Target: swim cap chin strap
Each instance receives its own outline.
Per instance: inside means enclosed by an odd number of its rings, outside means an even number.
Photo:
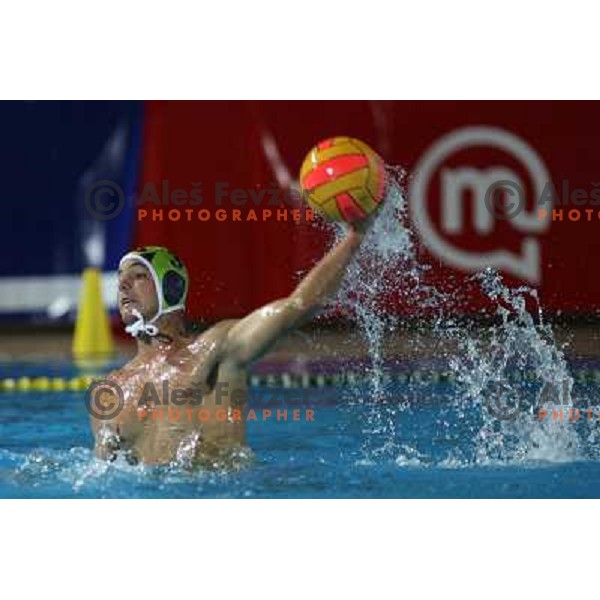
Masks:
[[[132,312],[137,319],[135,322],[125,327],[125,331],[136,338],[143,334],[153,337],[157,335],[159,331],[157,326],[152,323],[160,316],[160,312],[147,323],[145,321],[142,314],[137,309],[133,309]]]
[[[135,322],[125,327],[125,331],[136,338],[143,334],[152,337],[159,335],[159,329],[154,323],[163,315],[179,310],[185,310],[185,298],[187,294],[188,280],[187,271],[179,259],[164,247],[151,246],[130,252],[121,258],[120,267],[127,259],[141,263],[149,270],[154,282],[159,304],[157,313],[147,323],[139,310],[134,308],[131,313],[137,318]]]

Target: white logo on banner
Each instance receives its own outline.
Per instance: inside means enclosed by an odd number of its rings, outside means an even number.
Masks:
[[[549,216],[543,219],[538,218],[538,207],[544,188],[550,177],[545,165],[535,151],[523,140],[510,132],[494,127],[479,126],[463,128],[453,131],[436,141],[423,155],[416,167],[415,177],[410,188],[410,202],[412,217],[425,245],[437,256],[450,266],[469,271],[478,271],[487,267],[493,267],[533,283],[539,283],[541,276],[541,257],[539,241],[530,234],[538,234],[548,229],[550,222]],[[521,208],[506,221],[514,228],[525,235],[521,242],[520,253],[503,247],[500,240],[496,249],[490,252],[470,251],[456,247],[446,236],[463,233],[466,223],[471,223],[479,236],[488,236],[493,234],[497,217],[492,207],[486,205],[486,193],[500,181],[507,192],[521,191],[525,189],[523,182],[514,170],[504,165],[491,164],[486,168],[477,168],[470,165],[443,168],[443,164],[452,154],[477,147],[500,150],[516,158],[525,169],[531,179],[535,200],[533,210],[525,211],[525,198],[520,198]],[[438,171],[440,187],[440,223],[439,228],[432,222],[427,203],[427,194],[429,186]],[[471,191],[472,201],[466,202],[464,191]],[[472,206],[472,215],[467,214],[467,206]]]

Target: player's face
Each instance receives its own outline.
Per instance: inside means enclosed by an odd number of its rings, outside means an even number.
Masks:
[[[126,260],[119,270],[118,279],[118,304],[121,317],[125,324],[130,324],[136,321],[136,317],[132,311],[136,309],[141,313],[145,320],[148,320],[155,316],[158,310],[158,306],[157,295],[153,279],[148,269],[142,264],[133,260]]]

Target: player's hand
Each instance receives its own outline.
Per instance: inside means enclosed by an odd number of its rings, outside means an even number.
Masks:
[[[350,226],[354,231],[362,235],[365,235],[370,227],[371,227],[375,219],[375,214],[373,213],[364,219],[351,223]]]

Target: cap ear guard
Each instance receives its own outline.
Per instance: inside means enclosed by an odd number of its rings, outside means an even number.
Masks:
[[[158,246],[146,246],[128,253],[121,258],[119,265],[121,267],[126,260],[131,260],[142,263],[149,271],[154,281],[158,303],[158,310],[155,316],[146,323],[140,312],[136,310],[132,311],[137,318],[135,322],[124,329],[133,336],[137,337],[143,333],[152,336],[158,335],[158,329],[153,323],[161,316],[177,310],[185,310],[185,302],[187,295],[189,279],[187,270],[181,260],[166,248]]]

